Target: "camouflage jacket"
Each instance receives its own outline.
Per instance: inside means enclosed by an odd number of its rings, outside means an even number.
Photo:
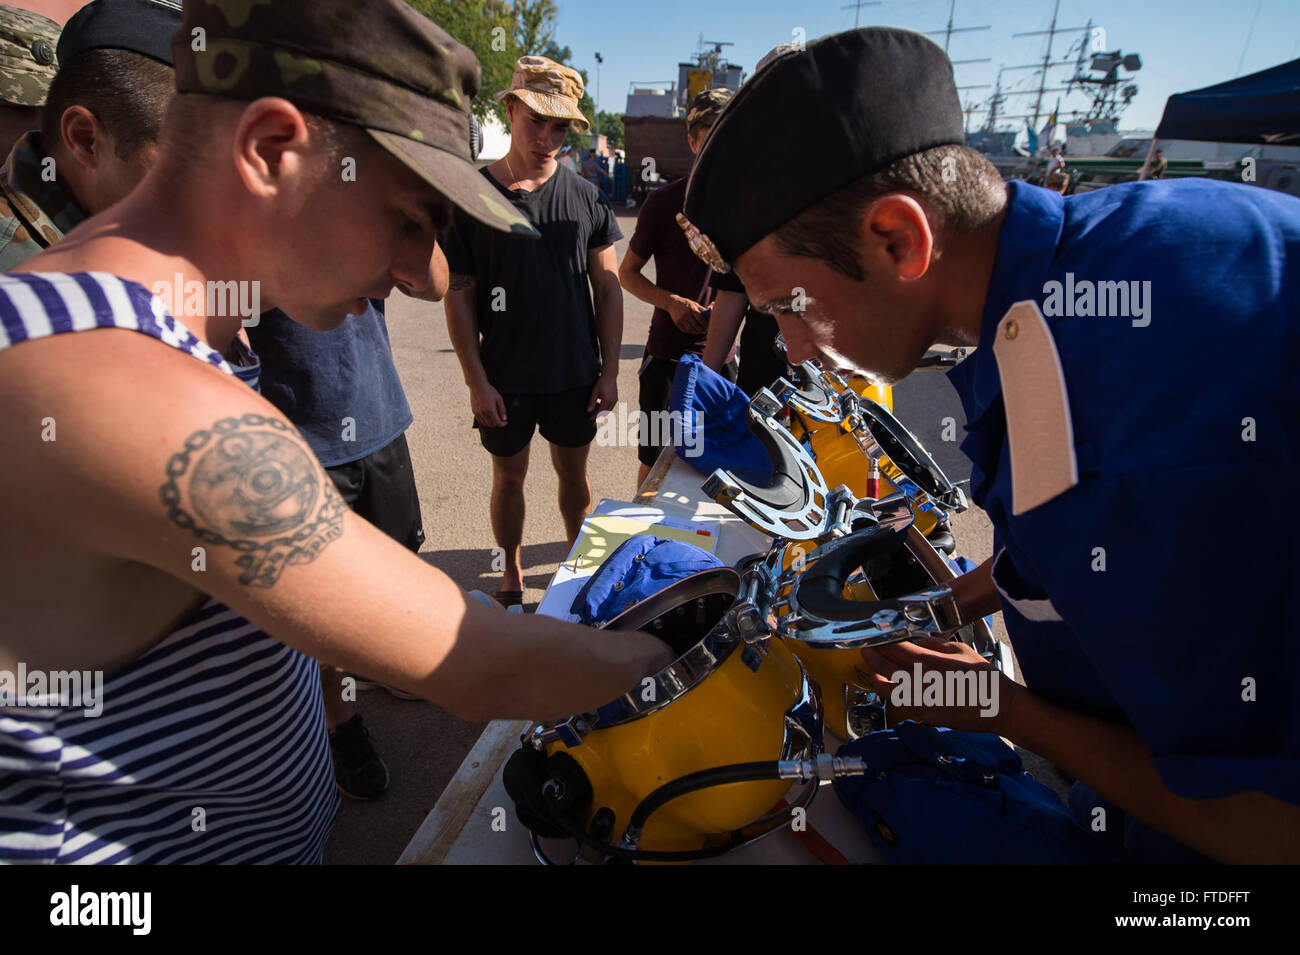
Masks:
[[[8,271],[62,239],[63,235],[87,217],[77,203],[59,186],[51,163],[46,163],[40,144],[40,132],[30,131],[18,141],[0,168],[0,271]]]

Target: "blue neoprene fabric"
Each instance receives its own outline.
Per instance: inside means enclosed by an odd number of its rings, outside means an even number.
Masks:
[[[637,602],[657,592],[677,580],[702,570],[723,566],[723,562],[710,553],[698,547],[671,539],[661,539],[649,534],[632,536],[616,549],[585,584],[573,602],[570,612],[578,615],[584,624],[599,626]]]
[[[677,446],[677,454],[699,473],[708,475],[718,468],[724,468],[749,483],[766,486],[770,481],[772,473],[770,457],[758,437],[749,430],[747,423],[749,399],[740,388],[706,366],[698,355],[686,354],[678,363],[670,398],[670,410],[682,416],[683,431],[691,437]]]

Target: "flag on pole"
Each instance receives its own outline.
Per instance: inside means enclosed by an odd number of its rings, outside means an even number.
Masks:
[[[1051,148],[1055,128],[1057,124],[1057,111],[1054,110],[1051,114],[1043,128],[1039,133],[1037,138],[1043,142],[1045,150]]]

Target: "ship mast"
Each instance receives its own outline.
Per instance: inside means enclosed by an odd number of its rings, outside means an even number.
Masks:
[[[992,29],[989,25],[966,27],[954,27],[955,0],[950,0],[950,7],[946,27],[942,30],[930,31],[925,35],[932,36],[943,35],[944,40],[943,48],[946,55],[948,53],[951,35],[958,32],[972,32]],[[972,63],[983,63],[990,62],[990,58],[973,58],[975,59],[949,60],[953,66]],[[956,86],[959,91],[964,90],[988,88],[989,84],[971,84]],[[968,131],[970,114],[979,108],[968,103],[965,108],[967,132]]]
[[[988,121],[985,129],[990,133],[994,132],[996,128],[998,113],[1003,97],[1001,83],[1002,71],[1000,68],[997,78],[995,91],[990,101],[990,108]]]
[[[863,2],[863,0],[859,0],[859,2],[842,6],[841,9],[845,10],[850,9],[854,9],[855,13],[855,18],[854,29],[859,28],[859,19],[860,9],[864,6],[876,6],[881,5],[881,0],[869,0],[869,2]]]
[[[1043,95],[1047,92],[1060,92],[1061,88],[1049,90],[1046,86],[1047,72],[1051,65],[1051,54],[1055,35],[1059,33],[1075,33],[1086,29],[1082,27],[1062,28],[1058,29],[1056,25],[1058,17],[1060,0],[1055,0],[1054,9],[1049,29],[1045,31],[1033,31],[1013,34],[1012,37],[1021,37],[1047,35],[1048,39],[1046,49],[1041,66],[1036,63],[1026,67],[1012,67],[1008,69],[1030,68],[1031,67],[1041,69],[1040,82],[1035,101],[1030,128],[1037,131]],[[1091,20],[1087,29],[1091,33]]]

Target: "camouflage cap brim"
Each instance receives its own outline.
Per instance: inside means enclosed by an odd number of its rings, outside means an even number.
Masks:
[[[367,129],[368,134],[382,147],[445,196],[468,215],[489,228],[504,232],[535,237],[541,234],[501,196],[473,166],[434,145],[425,144],[410,138],[381,130]]]
[[[501,101],[510,96],[514,96],[539,115],[559,119],[568,119],[581,126],[583,131],[591,129],[588,120],[572,101],[565,97],[526,89],[513,89],[494,94],[494,99]]]

